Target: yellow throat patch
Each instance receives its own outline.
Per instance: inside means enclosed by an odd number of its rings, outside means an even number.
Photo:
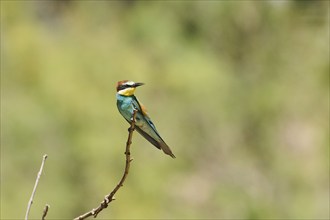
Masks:
[[[118,91],[118,94],[125,96],[132,96],[134,93],[136,88],[126,88],[126,89]]]

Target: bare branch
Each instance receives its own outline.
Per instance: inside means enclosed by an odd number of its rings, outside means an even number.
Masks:
[[[25,220],[28,220],[28,216],[32,205],[34,196],[40,179],[43,169],[45,162],[48,156],[47,155],[46,153],[43,157],[43,158],[40,169],[38,173],[34,187],[29,201],[28,204],[25,217]]]
[[[92,216],[96,218],[99,213],[104,209],[108,207],[108,205],[111,201],[115,200],[114,196],[119,189],[119,188],[123,186],[123,182],[124,183],[129,172],[130,167],[130,163],[133,159],[131,158],[130,151],[130,147],[132,142],[132,138],[133,132],[135,128],[136,116],[137,111],[135,108],[131,121],[131,125],[129,129],[127,130],[129,131],[128,138],[126,144],[126,148],[125,152],[126,158],[126,162],[124,171],[123,175],[121,179],[117,185],[112,191],[111,193],[107,195],[98,207],[93,209],[90,211],[74,219],[77,220],[82,220]]]
[[[47,214],[50,207],[47,203],[43,211],[42,220],[45,220],[45,218]]]

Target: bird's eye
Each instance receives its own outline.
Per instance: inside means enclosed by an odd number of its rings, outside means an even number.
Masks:
[[[127,88],[130,88],[132,86],[125,84],[123,84],[119,86],[118,89],[119,90],[123,90]]]

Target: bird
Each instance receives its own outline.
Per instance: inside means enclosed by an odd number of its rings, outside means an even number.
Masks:
[[[123,80],[118,82],[116,88],[117,92],[116,96],[117,102],[117,107],[122,116],[125,118],[128,123],[130,123],[133,115],[134,110],[137,110],[136,115],[135,129],[147,140],[157,148],[162,150],[166,154],[174,158],[176,157],[172,152],[170,148],[161,137],[156,128],[154,124],[151,120],[144,105],[135,97],[134,93],[137,87],[144,85],[144,83],[129,81],[131,80]]]

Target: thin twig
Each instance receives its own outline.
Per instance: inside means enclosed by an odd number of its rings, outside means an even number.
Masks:
[[[112,191],[111,193],[107,195],[98,207],[93,209],[90,211],[80,216],[75,218],[75,220],[82,220],[87,218],[88,217],[93,216],[95,219],[99,213],[104,209],[108,207],[108,205],[111,201],[115,200],[114,196],[119,189],[119,188],[123,186],[123,182],[124,183],[129,172],[130,166],[130,162],[133,160],[130,155],[130,148],[132,141],[132,137],[135,126],[136,114],[137,110],[136,109],[133,111],[133,115],[131,121],[131,125],[129,129],[127,130],[129,131],[128,138],[126,144],[126,148],[125,152],[126,158],[126,162],[124,171],[123,175],[121,179],[117,185]]]
[[[42,220],[45,220],[45,218],[47,214],[50,207],[47,203],[43,211]]]
[[[34,187],[29,201],[28,204],[25,217],[25,220],[28,220],[28,216],[32,205],[34,196],[39,182],[39,180],[41,176],[45,162],[48,156],[47,155],[46,153],[43,157],[43,158],[40,169],[38,173]]]

